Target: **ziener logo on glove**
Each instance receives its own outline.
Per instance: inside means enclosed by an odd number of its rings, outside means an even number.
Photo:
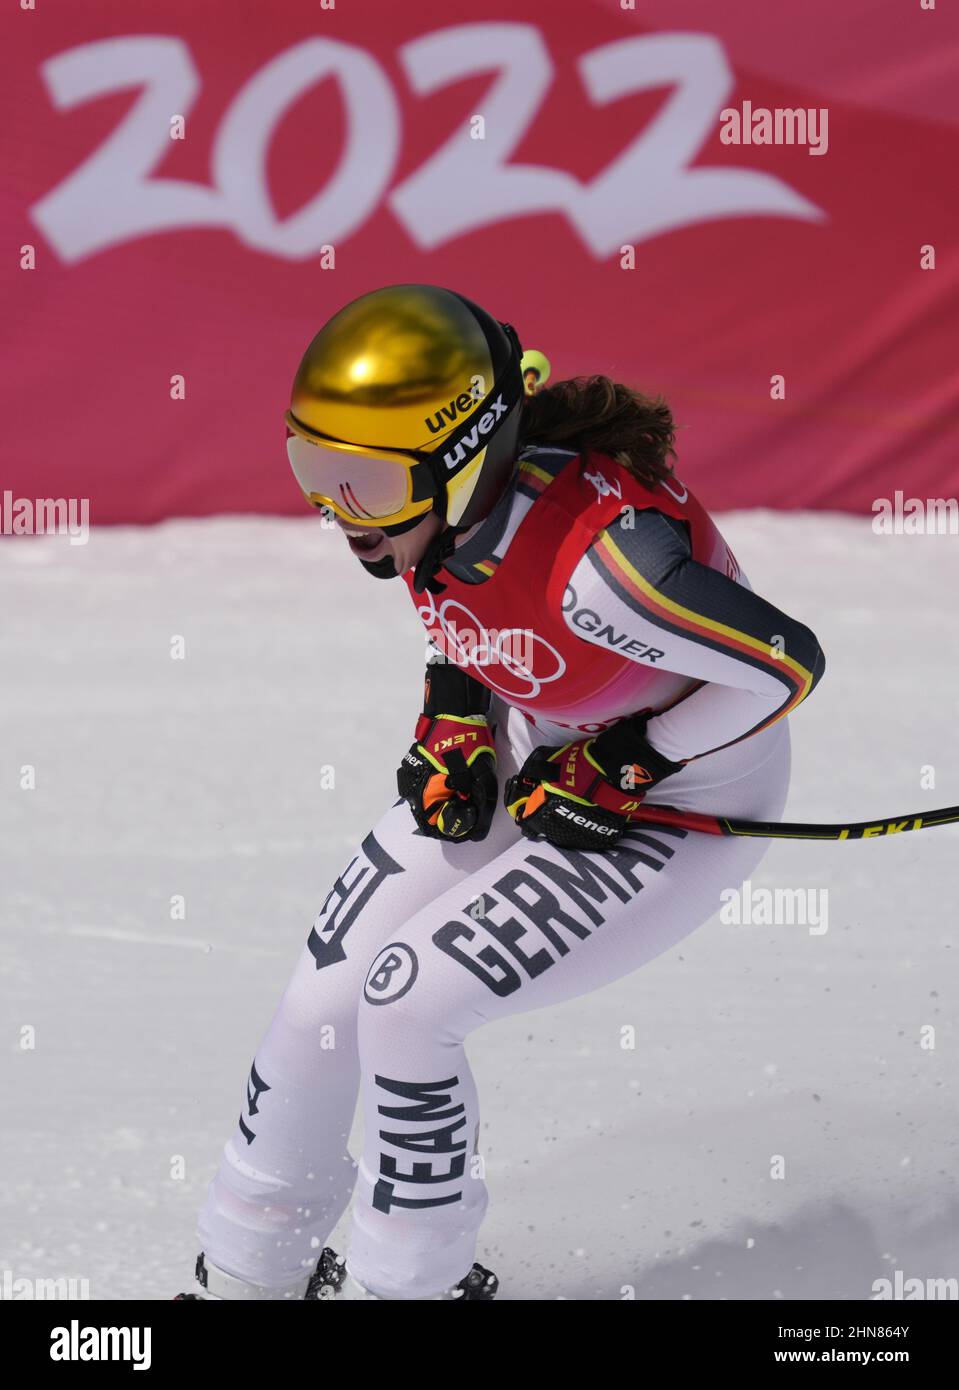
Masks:
[[[615,827],[603,825],[584,816],[559,803],[555,808],[557,815],[587,829],[606,835],[614,835],[618,833]]]

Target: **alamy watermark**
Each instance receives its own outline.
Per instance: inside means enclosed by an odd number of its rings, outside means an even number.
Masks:
[[[4,1269],[0,1274],[0,1300],[17,1301],[89,1300],[91,1296],[89,1279],[76,1276],[60,1276],[44,1278],[16,1277],[10,1269]]]
[[[720,113],[720,139],[723,144],[748,145],[806,145],[809,155],[823,156],[828,152],[828,108],[774,108],[756,107],[748,100],[743,102],[741,109],[725,107]]]
[[[85,545],[89,538],[89,498],[31,498],[15,497],[9,489],[0,493],[0,535],[8,536],[37,535],[51,535],[68,536],[70,545]]]
[[[725,888],[720,895],[723,905],[719,913],[722,923],[737,925],[806,925],[810,935],[820,936],[828,932],[828,888],[755,888],[750,880],[744,880],[740,888]]]
[[[900,490],[896,490],[892,499],[881,497],[874,500],[871,509],[874,514],[871,525],[874,533],[879,535],[914,534],[959,535],[959,502],[955,497],[941,498],[926,498],[908,497]]]
[[[954,1301],[959,1300],[959,1281],[956,1277],[946,1278],[934,1278],[906,1277],[902,1270],[895,1269],[892,1279],[885,1277],[874,1280],[872,1286],[872,1298],[877,1301],[894,1300],[925,1300]]]
[[[130,1362],[135,1370],[148,1370],[152,1364],[152,1329],[148,1326],[81,1326],[78,1319],[72,1319],[68,1325],[55,1327],[51,1331],[50,1359],[56,1361],[115,1361]]]
[[[474,627],[467,623],[459,624],[452,620],[427,626],[427,658],[438,652],[451,664],[462,666],[480,666],[503,665],[507,670],[525,674],[532,671],[536,653],[536,638],[532,630],[516,628],[498,630],[478,625]]]

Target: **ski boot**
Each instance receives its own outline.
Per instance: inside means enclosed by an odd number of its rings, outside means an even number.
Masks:
[[[202,1252],[196,1262],[195,1277],[203,1292],[178,1294],[173,1301],[220,1301],[277,1299],[277,1291],[241,1280],[227,1274],[212,1264],[208,1265]],[[279,1294],[280,1298],[296,1300],[329,1300],[335,1297],[342,1287],[346,1275],[344,1263],[331,1248],[324,1246],[314,1273],[289,1290]]]
[[[349,1301],[386,1301],[368,1291],[350,1276],[348,1280],[344,1260],[328,1247],[324,1247],[314,1273],[299,1287],[282,1296],[286,1298],[309,1301],[329,1301],[339,1296]],[[274,1299],[277,1291],[236,1279],[212,1265],[208,1266],[201,1252],[196,1262],[196,1280],[204,1292],[178,1294],[173,1301],[221,1301]],[[475,1262],[470,1272],[452,1288],[425,1301],[493,1301],[498,1289],[498,1280],[494,1273]]]
[[[493,1273],[478,1263],[474,1263],[470,1272],[453,1287],[440,1293],[416,1301],[493,1301],[498,1289],[498,1279]],[[344,1285],[337,1292],[347,1301],[394,1301],[384,1299],[370,1292],[349,1274]]]
[[[491,1301],[495,1298],[499,1285],[498,1277],[478,1263],[474,1263],[470,1272],[455,1286],[450,1295],[451,1300],[474,1301]]]

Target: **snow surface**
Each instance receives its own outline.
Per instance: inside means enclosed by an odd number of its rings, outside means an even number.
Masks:
[[[393,795],[395,761],[408,745],[420,699],[423,640],[404,590],[371,581],[314,517],[299,520],[227,518],[94,532],[89,546],[19,538],[0,545],[4,678],[0,773],[2,1073],[0,1267],[19,1277],[86,1276],[94,1298],[166,1298],[189,1283],[196,1246],[193,1224],[205,1187],[238,1114],[249,1062],[330,881]],[[620,1299],[631,1285],[637,1298],[867,1298],[878,1277],[959,1277],[956,1089],[957,831],[950,828],[859,844],[773,843],[753,885],[829,888],[829,929],[724,925],[717,919],[645,969],[589,997],[483,1029],[469,1046],[482,1097],[491,1206],[479,1253],[502,1277],[502,1299]],[[820,689],[793,719],[792,819],[861,819],[959,802],[958,538],[873,536],[867,522],[840,516],[737,513],[720,521],[756,589],[816,630],[828,657]],[[186,920],[170,920],[170,895],[186,895]],[[23,765],[36,766],[37,790],[20,790]],[[636,1050],[620,1049],[620,1028],[635,1024]],[[174,635],[186,637],[186,661],[169,658]],[[320,789],[323,765],[336,767],[336,790]],[[935,1026],[935,1049],[919,1046],[923,1026]],[[769,1176],[775,1154],[785,1157],[785,1180]],[[36,1048],[21,1048],[23,1026],[36,1028]],[[935,790],[920,786],[924,766],[935,768]]]

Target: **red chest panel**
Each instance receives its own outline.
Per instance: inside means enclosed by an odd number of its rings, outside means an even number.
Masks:
[[[481,584],[467,584],[441,569],[438,578],[446,586],[442,594],[413,594],[411,576],[404,576],[418,611],[436,647],[451,659],[468,664],[471,674],[511,704],[538,718],[561,723],[602,719],[613,713],[623,682],[640,691],[644,683],[643,669],[627,657],[585,641],[569,629],[563,615],[563,598],[574,570],[595,538],[629,506],[638,511],[654,509],[687,523],[694,560],[721,570],[729,564],[729,552],[707,513],[675,477],[651,492],[612,459],[592,454],[586,462],[574,457],[530,507],[493,576]],[[645,673],[647,678],[661,679],[660,671]]]

